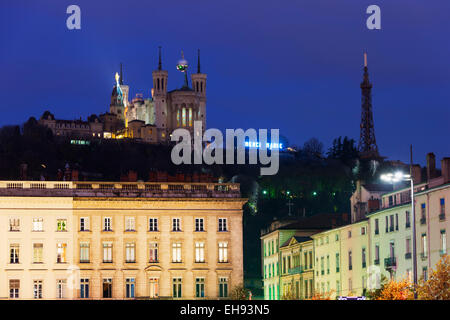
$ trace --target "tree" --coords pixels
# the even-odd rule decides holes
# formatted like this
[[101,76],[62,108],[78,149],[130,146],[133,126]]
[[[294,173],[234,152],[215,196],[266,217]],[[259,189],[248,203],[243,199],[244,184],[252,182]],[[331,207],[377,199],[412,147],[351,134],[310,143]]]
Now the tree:
[[450,300],[450,256],[444,255],[436,265],[436,270],[433,270],[427,282],[421,279],[417,289],[418,298],[425,300]]
[[397,282],[393,280],[389,281],[383,288],[377,300],[412,300],[414,297],[412,284],[406,279]]
[[316,138],[312,138],[310,139],[304,143],[303,149],[304,153],[305,153],[310,156],[314,156],[319,158],[322,157],[323,153],[323,143],[321,142]]
[[388,283],[388,279],[385,275],[381,275],[380,282],[380,286],[381,287],[370,290],[367,290],[365,294],[366,297],[371,300],[377,300],[380,298],[381,294],[381,293],[384,289],[384,288]]
[[292,290],[287,290],[289,291],[285,292],[281,298],[283,300],[297,300],[297,298],[293,292]]
[[236,286],[231,290],[230,298],[233,300],[247,300],[247,298],[248,290],[241,284]]
[[331,297],[334,291],[335,290],[333,290],[323,293],[317,292],[312,296],[310,300],[331,300]]

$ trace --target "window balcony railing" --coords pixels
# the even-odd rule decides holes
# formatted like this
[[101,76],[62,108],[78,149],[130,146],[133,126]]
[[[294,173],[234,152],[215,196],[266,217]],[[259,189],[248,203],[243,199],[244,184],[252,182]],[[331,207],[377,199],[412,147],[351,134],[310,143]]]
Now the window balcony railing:
[[378,235],[379,233],[379,229],[376,229],[375,231],[375,235]]
[[427,253],[426,252],[422,252],[421,255],[420,254],[422,260],[428,259],[427,258]]
[[408,222],[405,224],[405,228],[410,228],[411,224],[410,226],[410,222]]
[[336,267],[336,273],[339,273],[340,272],[340,268],[338,267]]
[[300,274],[304,272],[304,268],[301,266],[296,266],[298,267],[291,268],[288,270],[288,274]]
[[366,262],[364,262],[363,261],[362,266],[363,269],[366,268]]
[[426,218],[424,217],[423,216],[420,220],[420,224],[422,225],[426,224]]
[[391,268],[396,267],[396,258],[394,257],[387,257],[389,258],[385,258],[384,262],[385,266],[385,268]]
[[412,254],[410,253],[412,252],[407,252],[409,253],[405,253],[405,259],[411,259]]
[[445,221],[445,213],[441,213],[440,215],[439,213],[439,221]]
[[390,226],[389,231],[392,232],[394,231],[394,226]]

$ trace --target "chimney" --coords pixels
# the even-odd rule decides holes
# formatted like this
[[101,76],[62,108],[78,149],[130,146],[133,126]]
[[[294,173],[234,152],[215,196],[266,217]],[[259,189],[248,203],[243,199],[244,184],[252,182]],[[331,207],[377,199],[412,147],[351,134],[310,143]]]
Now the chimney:
[[426,157],[427,163],[427,179],[428,181],[436,177],[436,170],[435,157],[434,153],[428,153]]
[[444,184],[450,182],[450,158],[448,157],[441,159],[441,168],[442,176],[444,181],[443,182]]
[[421,168],[420,165],[412,165],[412,176],[414,184],[419,184],[422,180]]

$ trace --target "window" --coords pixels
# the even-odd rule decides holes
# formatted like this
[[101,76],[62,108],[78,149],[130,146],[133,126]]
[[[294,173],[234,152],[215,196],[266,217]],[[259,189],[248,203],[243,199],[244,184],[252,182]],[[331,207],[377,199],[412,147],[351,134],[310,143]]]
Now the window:
[[422,239],[422,258],[426,258],[427,256],[427,237],[425,233],[421,235]]
[[135,243],[131,242],[130,243],[126,243],[126,262],[129,263],[135,263],[136,261],[135,256],[135,252],[136,246],[135,248]]
[[350,288],[347,290],[352,291],[353,290],[352,285],[352,280],[353,279],[349,278],[349,284],[348,288]]
[[443,221],[444,219],[445,221],[445,200],[446,199],[442,198],[440,200],[440,209],[439,220]]
[[446,245],[446,230],[444,229],[443,228],[440,232],[440,241],[441,243],[440,248],[441,246],[440,254],[442,255],[446,254],[447,250]]
[[65,298],[65,294],[66,280],[62,279],[58,279],[60,280],[57,280],[57,291],[56,289],[57,294],[57,298],[59,299],[63,299]]
[[181,298],[182,296],[182,278],[173,278],[172,281],[173,292],[172,294],[173,298]]
[[426,207],[425,203],[422,203],[421,206],[421,218],[420,222],[421,224],[425,224],[426,222]]
[[9,231],[20,231],[20,219],[16,218],[10,218],[9,221],[10,227]]
[[219,242],[219,263],[224,263],[228,262],[228,243],[226,242]]
[[57,246],[57,263],[66,263],[66,250],[67,244],[65,243],[58,243]]
[[195,221],[195,231],[198,232],[205,231],[204,228],[204,219],[202,218],[196,218]]
[[379,255],[380,251],[379,248],[380,250],[379,244],[376,244],[375,247],[375,259],[374,263],[375,265],[379,265],[380,260],[380,256]]
[[103,231],[112,231],[112,219],[109,217],[104,217],[103,222]]
[[405,228],[410,228],[410,213],[411,212],[407,211],[405,213]]
[[37,232],[42,232],[43,230],[43,218],[33,218],[32,225],[32,231]]
[[89,231],[90,227],[89,222],[89,218],[87,217],[81,217],[80,220],[80,231]]
[[362,268],[366,268],[366,248],[362,248]]
[[201,263],[205,262],[205,246],[204,242],[196,242],[195,245],[195,262],[197,263]]
[[41,243],[34,243],[33,246],[33,263],[43,263],[43,244]]
[[135,296],[135,278],[127,278],[126,281],[126,298],[134,298]]
[[149,231],[158,231],[158,219],[156,218],[150,218],[149,221]]
[[159,278],[150,278],[149,281],[149,297],[152,298],[157,298],[159,295]]
[[103,245],[103,263],[112,263],[112,250],[113,246],[112,242],[104,242]]
[[57,231],[60,232],[67,231],[67,220],[65,219],[57,219]]
[[339,253],[336,253],[336,273],[338,273],[340,269],[340,258]]
[[205,278],[196,278],[196,297],[199,298],[204,298],[205,296]]
[[411,237],[410,239],[409,237],[405,239],[405,259],[411,259]]
[[178,263],[182,262],[181,247],[181,243],[173,243],[172,246],[172,262],[174,263]]
[[228,278],[226,277],[220,277],[219,280],[219,296],[220,298],[224,298],[228,297]]
[[327,274],[330,274],[330,258],[328,254],[327,256],[327,260],[326,258],[327,262]]
[[125,231],[135,231],[135,217],[126,217],[125,224]]
[[83,279],[80,279],[80,298],[89,298],[89,279],[85,278],[81,278]]
[[224,232],[228,231],[227,224],[227,218],[219,218],[218,223],[219,221],[218,226],[218,231],[220,232]]
[[375,219],[375,235],[378,235],[379,233],[379,219]]
[[398,231],[399,229],[399,220],[398,213],[396,213],[395,216],[395,230]]
[[11,299],[15,299],[19,298],[20,280],[15,279],[11,279],[10,281],[9,279],[9,296]]
[[34,299],[42,299],[42,280],[34,280],[33,283],[33,295]]
[[366,233],[366,227],[364,226],[362,227],[361,228],[361,235],[365,235]]
[[427,281],[428,280],[428,276],[427,267],[423,267],[423,277],[424,281]]
[[324,268],[324,258],[323,255],[320,259],[321,263],[321,275],[324,275],[324,271],[325,273]]
[[352,233],[350,229],[348,232],[348,238],[351,238],[352,237]]
[[340,294],[340,282],[338,279],[336,282],[336,295],[339,296]]
[[112,279],[110,278],[104,278],[103,281],[103,298],[112,298]]
[[394,215],[390,215],[390,226],[389,231],[392,232],[394,231]]
[[89,263],[90,259],[90,246],[89,242],[81,242],[80,245],[80,263]]
[[352,270],[352,251],[349,251],[348,254],[348,260],[349,270]]
[[149,262],[158,262],[158,243],[156,242],[151,242],[149,245]]
[[389,220],[388,216],[385,216],[385,232],[388,233],[389,231]]
[[173,218],[172,221],[172,231],[177,232],[181,231],[180,220],[180,218]]
[[13,264],[18,264],[19,262],[19,244],[11,244],[10,247],[10,263]]
[[336,242],[339,241],[339,235],[337,234],[335,234],[335,240]]

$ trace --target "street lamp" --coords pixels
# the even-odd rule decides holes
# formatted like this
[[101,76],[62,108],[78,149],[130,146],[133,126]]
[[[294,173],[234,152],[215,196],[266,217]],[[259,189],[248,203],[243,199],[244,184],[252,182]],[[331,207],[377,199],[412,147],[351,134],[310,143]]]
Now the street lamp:
[[415,216],[414,193],[414,185],[412,177],[410,174],[405,174],[399,171],[395,173],[382,174],[380,178],[385,182],[394,183],[402,181],[410,181],[411,197],[411,205],[412,221],[413,221],[412,225],[413,249],[413,270],[414,292],[414,298],[417,299],[417,294],[416,290],[417,284],[417,264],[416,241],[416,221]]

